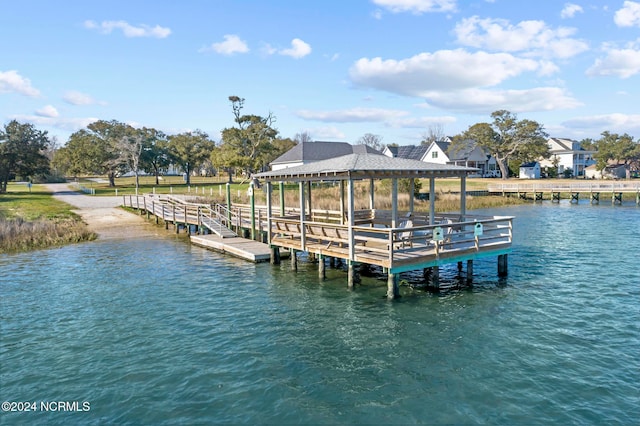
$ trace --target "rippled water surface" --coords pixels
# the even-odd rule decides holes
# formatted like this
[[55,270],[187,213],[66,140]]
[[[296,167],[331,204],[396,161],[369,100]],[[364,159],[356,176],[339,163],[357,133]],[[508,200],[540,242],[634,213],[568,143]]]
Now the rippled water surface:
[[[315,265],[303,265],[297,273],[290,272],[287,262],[276,268],[268,264],[255,265],[194,247],[170,235],[142,240],[108,240],[20,255],[0,255],[0,398],[4,401],[89,401],[90,412],[0,413],[1,424],[45,423],[50,424],[371,423],[606,424],[639,424],[640,412],[640,208],[543,203],[491,212],[515,215],[515,239],[506,281],[496,278],[496,258],[475,262],[473,287],[430,293],[419,287],[419,274],[404,276],[401,299],[391,302],[385,300],[386,281],[368,277],[353,293],[346,290],[346,273],[328,268],[328,279],[320,284]],[[443,283],[450,286],[460,282],[454,267],[443,270]]]

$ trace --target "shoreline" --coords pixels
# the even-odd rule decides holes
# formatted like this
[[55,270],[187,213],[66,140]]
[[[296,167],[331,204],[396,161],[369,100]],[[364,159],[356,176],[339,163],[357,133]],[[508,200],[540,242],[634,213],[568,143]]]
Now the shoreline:
[[70,189],[68,183],[44,185],[53,197],[74,207],[73,212],[79,215],[86,224],[88,229],[98,235],[98,240],[111,239],[123,239],[149,237],[158,233],[156,228],[150,224],[141,216],[128,212],[121,208],[121,197],[110,196],[106,197],[89,196]]

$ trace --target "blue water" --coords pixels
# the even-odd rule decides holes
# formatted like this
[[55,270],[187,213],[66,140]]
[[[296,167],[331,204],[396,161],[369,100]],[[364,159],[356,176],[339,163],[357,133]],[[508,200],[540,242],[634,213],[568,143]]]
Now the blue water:
[[252,424],[349,423],[640,424],[640,208],[545,203],[491,211],[496,214],[514,215],[515,236],[507,280],[497,279],[496,258],[475,262],[473,287],[461,287],[456,267],[444,268],[442,282],[447,290],[436,293],[424,291],[418,274],[403,275],[402,298],[389,303],[385,298],[386,281],[366,276],[356,290],[349,293],[344,270],[327,269],[328,280],[319,283],[316,266],[303,264],[295,274],[284,261],[280,267],[248,263],[191,246],[170,233],[141,240],[107,240],[19,255],[0,255],[0,400],[5,401],[66,401],[89,402],[89,411],[59,412],[0,412],[0,424],[191,424],[236,423]]

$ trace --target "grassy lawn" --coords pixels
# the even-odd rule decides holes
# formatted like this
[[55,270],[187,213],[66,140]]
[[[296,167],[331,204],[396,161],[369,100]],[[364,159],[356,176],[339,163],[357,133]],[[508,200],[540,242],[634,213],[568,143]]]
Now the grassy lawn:
[[7,219],[13,219],[20,218],[26,221],[31,221],[41,219],[55,220],[58,219],[77,219],[78,217],[75,213],[71,212],[72,206],[57,200],[41,185],[33,185],[30,192],[25,184],[15,184],[9,183],[6,194],[0,194],[0,218]]
[[7,194],[0,194],[0,253],[27,251],[95,239],[96,235],[89,231],[79,216],[71,211],[73,207],[52,197],[43,186],[35,185],[30,190],[25,184],[8,184]]

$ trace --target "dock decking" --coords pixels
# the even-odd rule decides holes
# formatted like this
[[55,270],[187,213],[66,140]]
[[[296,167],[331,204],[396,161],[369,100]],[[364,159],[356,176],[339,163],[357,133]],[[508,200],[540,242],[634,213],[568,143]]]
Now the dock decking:
[[205,235],[190,235],[190,242],[195,245],[227,254],[256,263],[269,261],[271,256],[271,251],[269,245],[259,242],[239,237],[223,238],[214,234],[209,234]]

